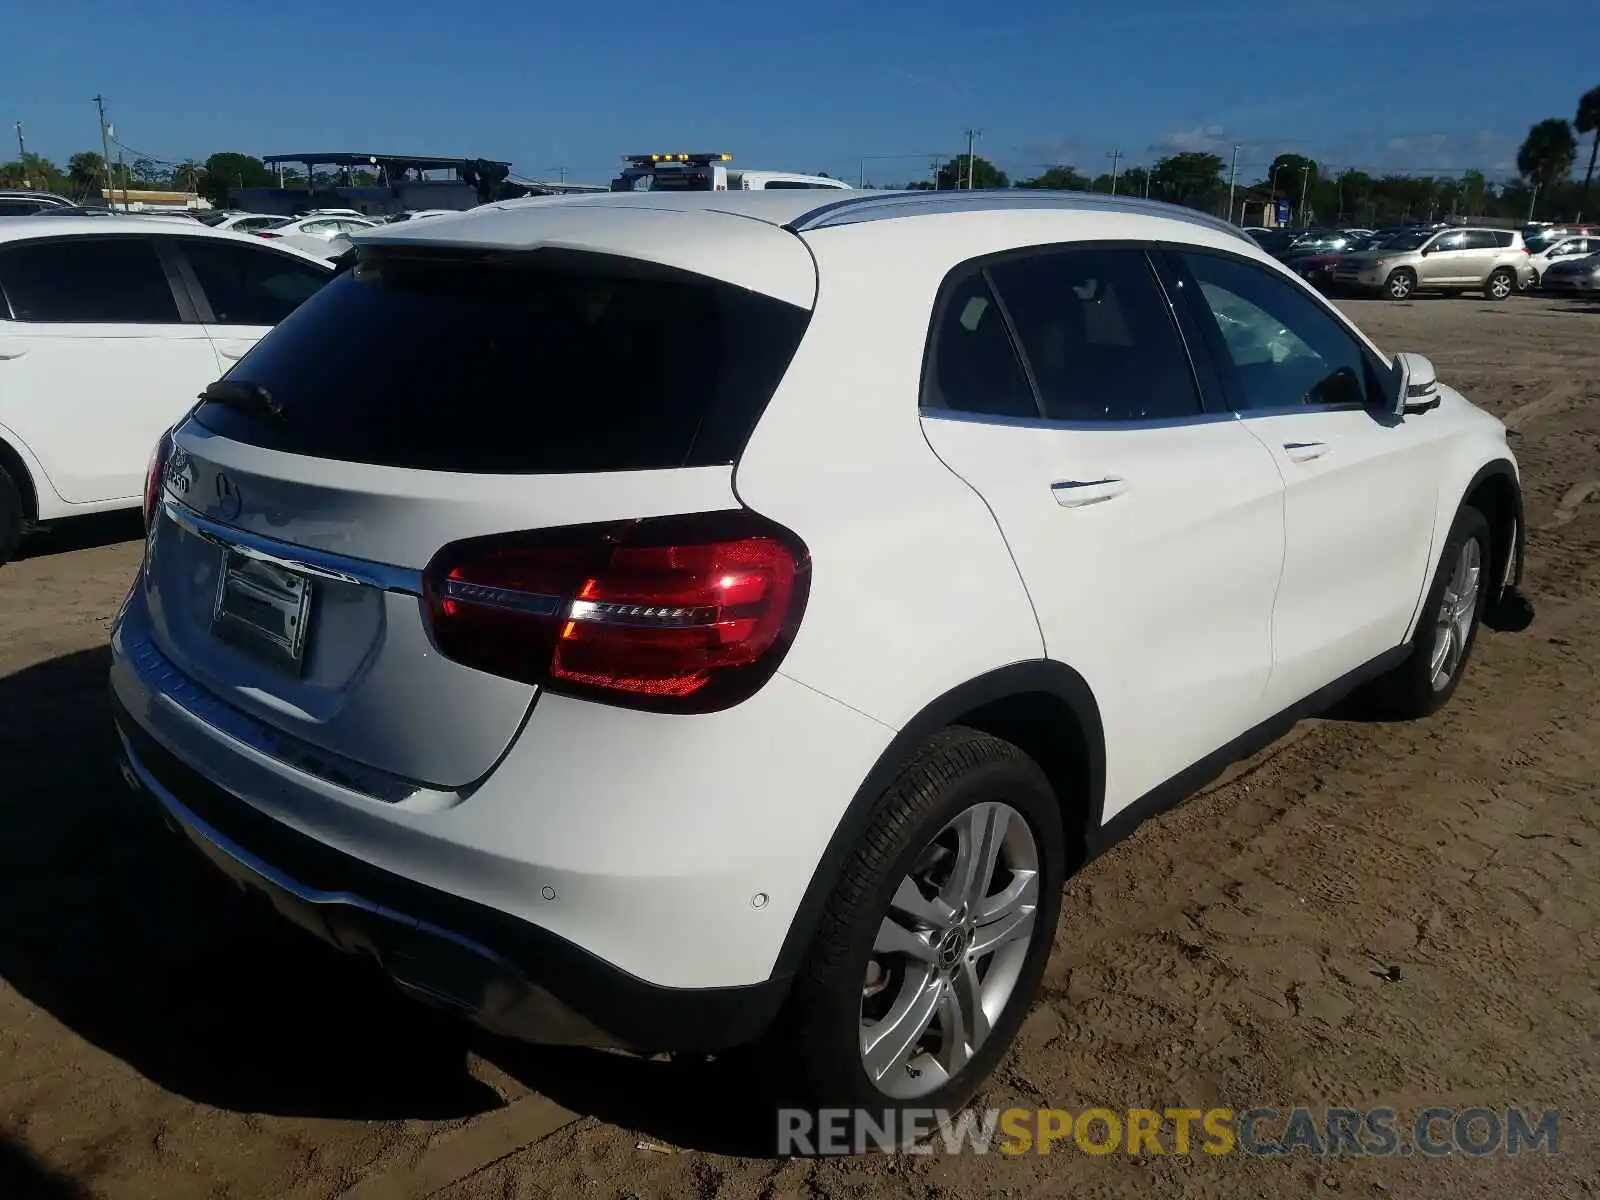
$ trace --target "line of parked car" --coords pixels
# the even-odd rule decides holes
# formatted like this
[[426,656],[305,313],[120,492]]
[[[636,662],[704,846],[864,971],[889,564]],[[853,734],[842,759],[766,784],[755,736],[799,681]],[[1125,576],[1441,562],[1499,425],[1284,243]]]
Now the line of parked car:
[[1541,225],[1515,230],[1440,224],[1371,230],[1355,228],[1250,230],[1260,246],[1319,290],[1379,294],[1400,302],[1422,292],[1451,294],[1476,291],[1495,301],[1529,289],[1576,292],[1600,291],[1600,227]]

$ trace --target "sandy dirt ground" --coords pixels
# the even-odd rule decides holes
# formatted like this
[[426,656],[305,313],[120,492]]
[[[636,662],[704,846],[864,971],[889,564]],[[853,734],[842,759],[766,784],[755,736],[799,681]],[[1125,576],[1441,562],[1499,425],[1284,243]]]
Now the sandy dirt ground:
[[749,1155],[752,1094],[738,1063],[680,1064],[505,1046],[405,1001],[363,969],[257,914],[212,880],[130,797],[113,766],[104,691],[106,626],[138,562],[137,521],[104,521],[42,537],[0,575],[0,1200],[436,1197],[440,1200],[576,1197],[967,1198],[1070,1195],[1563,1197],[1600,1195],[1600,462],[1600,308],[1521,298],[1499,305],[1466,299],[1348,306],[1383,346],[1429,354],[1443,378],[1509,421],[1525,478],[1535,625],[1521,635],[1483,633],[1464,684],[1445,712],[1417,724],[1310,721],[1245,769],[1141,830],[1070,883],[1044,996],[980,1105],[1125,1108],[1338,1106],[1560,1108],[1559,1155],[1340,1160],[1192,1155],[909,1156],[789,1162]]

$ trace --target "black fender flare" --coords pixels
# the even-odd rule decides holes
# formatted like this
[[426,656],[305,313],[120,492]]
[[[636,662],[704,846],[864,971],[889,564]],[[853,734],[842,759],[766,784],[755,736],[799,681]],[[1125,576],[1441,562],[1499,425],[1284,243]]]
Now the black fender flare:
[[[1525,563],[1526,525],[1523,494],[1515,467],[1509,459],[1493,459],[1477,470],[1463,489],[1457,507],[1458,512],[1483,482],[1491,478],[1503,478],[1509,485],[1513,499],[1514,535],[1511,545],[1504,548],[1492,547],[1490,567],[1492,583],[1482,619],[1485,625],[1496,631],[1515,632],[1527,628],[1533,617],[1532,607],[1520,590]],[[1498,535],[1502,532],[1491,527],[1492,532]]]
[[807,955],[828,900],[836,889],[853,848],[876,817],[884,793],[931,735],[957,722],[965,714],[1011,696],[1044,693],[1063,701],[1079,724],[1087,756],[1088,795],[1083,798],[1090,832],[1099,826],[1103,816],[1105,777],[1105,742],[1100,711],[1092,691],[1079,672],[1056,660],[1038,659],[1014,663],[985,673],[953,688],[931,701],[898,731],[859,786],[834,831],[795,912],[771,973],[774,978],[792,977]]

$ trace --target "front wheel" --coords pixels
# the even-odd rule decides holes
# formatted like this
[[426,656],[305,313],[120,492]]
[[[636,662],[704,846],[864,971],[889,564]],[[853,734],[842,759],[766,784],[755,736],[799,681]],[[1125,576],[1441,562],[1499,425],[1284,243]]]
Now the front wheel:
[[1426,716],[1444,706],[1457,687],[1475,642],[1490,576],[1490,530],[1486,518],[1476,508],[1464,507],[1459,513],[1447,539],[1410,646],[1408,657],[1390,673],[1375,682],[1371,697],[1379,707],[1396,717],[1411,718]]
[[790,1089],[815,1106],[864,1109],[876,1116],[909,1108],[956,1110],[967,1102],[1003,1057],[1035,997],[1054,936],[1066,868],[1060,806],[1040,768],[1015,745],[973,730],[953,727],[933,737],[884,796],[881,811],[852,854],[775,1036],[787,1050],[784,1067]]
[[1384,293],[1391,301],[1406,301],[1415,291],[1417,280],[1414,272],[1406,268],[1399,268],[1390,273],[1384,285]]
[[1506,268],[1500,268],[1492,272],[1485,284],[1484,292],[1487,299],[1498,301],[1506,299],[1514,293],[1517,285],[1514,273]]

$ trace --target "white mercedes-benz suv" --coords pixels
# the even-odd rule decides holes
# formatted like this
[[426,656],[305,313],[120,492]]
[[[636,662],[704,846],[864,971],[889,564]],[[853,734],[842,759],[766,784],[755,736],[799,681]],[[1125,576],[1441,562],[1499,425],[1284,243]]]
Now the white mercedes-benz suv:
[[757,1042],[785,1055],[794,1094],[825,1105],[958,1107],[1003,1056],[1041,982],[1066,876],[1113,839],[1308,714],[1355,690],[1402,716],[1432,712],[1458,685],[1479,627],[1524,628],[1520,477],[1500,423],[1436,380],[1426,359],[1382,353],[1342,315],[1228,224],[1160,203],[1042,192],[824,195],[792,192],[603,195],[492,204],[448,221],[399,223],[357,237],[354,261],[227,372],[158,446],[149,471],[146,556],[113,630],[112,695],[126,778],[221,870],[327,940],[371,955],[405,990],[522,1039],[702,1053]]

